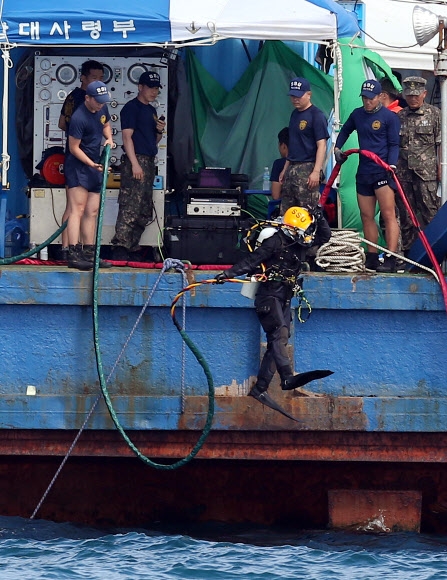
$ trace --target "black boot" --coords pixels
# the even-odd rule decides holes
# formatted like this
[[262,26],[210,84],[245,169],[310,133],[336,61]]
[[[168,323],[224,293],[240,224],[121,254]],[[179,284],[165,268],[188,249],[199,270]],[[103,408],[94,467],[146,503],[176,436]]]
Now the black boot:
[[[83,253],[84,259],[90,262],[92,267],[94,262],[96,246],[94,245],[84,245],[83,248]],[[102,268],[111,268],[112,264],[109,262],[99,259],[99,267]]]
[[252,396],[252,397],[256,398],[267,390],[267,388],[265,388],[259,385],[259,383],[255,383],[251,389],[248,394],[248,396]]
[[392,273],[396,272],[396,258],[390,254],[386,254],[383,263],[378,265],[377,270],[375,270],[379,273]]
[[68,251],[68,256],[67,263],[69,268],[74,268],[85,271],[91,270],[93,266],[92,262],[88,261],[84,258],[80,244],[75,245],[70,245]]
[[366,252],[365,267],[366,270],[372,271],[376,271],[379,265],[379,258],[377,253],[371,252]]

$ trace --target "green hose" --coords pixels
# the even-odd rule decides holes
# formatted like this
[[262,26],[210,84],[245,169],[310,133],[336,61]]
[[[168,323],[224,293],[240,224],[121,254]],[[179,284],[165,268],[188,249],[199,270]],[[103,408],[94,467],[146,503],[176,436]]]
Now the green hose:
[[4,258],[0,259],[0,265],[7,265],[15,263],[23,259],[30,257],[49,245],[55,239],[60,235],[62,231],[66,228],[68,221],[65,221],[49,238],[39,245],[32,249],[26,252],[19,255],[8,258]]
[[203,446],[212,426],[212,422],[214,414],[214,399],[215,395],[213,381],[208,365],[201,354],[187,335],[182,329],[178,329],[183,339],[203,369],[207,380],[209,404],[206,422],[203,431],[196,444],[187,456],[172,464],[162,464],[152,461],[139,450],[130,439],[121,425],[113,407],[108,391],[103,371],[102,360],[99,344],[98,309],[98,296],[99,262],[103,216],[110,154],[110,146],[106,145],[101,162],[104,167],[103,179],[100,196],[100,203],[96,236],[96,246],[93,273],[93,331],[97,370],[101,389],[103,395],[111,417],[117,429],[129,447],[140,460],[154,468],[162,470],[174,470],[184,465],[193,459]]

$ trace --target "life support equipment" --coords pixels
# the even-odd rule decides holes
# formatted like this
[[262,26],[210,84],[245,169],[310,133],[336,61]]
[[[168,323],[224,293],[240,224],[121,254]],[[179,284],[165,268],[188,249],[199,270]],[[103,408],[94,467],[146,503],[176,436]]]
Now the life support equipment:
[[[281,217],[274,221],[262,222],[259,226],[264,225],[257,238],[254,249],[259,248],[263,242],[281,230],[292,242],[286,243],[284,239],[280,255],[276,257],[274,263],[261,264],[261,273],[251,276],[249,284],[242,284],[241,295],[253,299],[256,295],[260,283],[268,281],[281,283],[293,287],[295,292],[299,286],[298,279],[302,263],[305,259],[305,247],[311,246],[315,238],[316,228],[315,219],[306,208],[292,207]],[[249,240],[252,229],[247,236]]]

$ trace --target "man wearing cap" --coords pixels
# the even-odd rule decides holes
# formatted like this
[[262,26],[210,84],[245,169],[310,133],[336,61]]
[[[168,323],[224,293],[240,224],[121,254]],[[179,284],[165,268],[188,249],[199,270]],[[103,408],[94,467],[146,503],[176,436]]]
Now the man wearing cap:
[[155,176],[155,164],[154,160],[158,150],[157,146],[162,137],[166,124],[163,117],[158,118],[157,112],[152,104],[157,98],[161,88],[160,77],[156,72],[146,71],[139,77],[138,95],[124,106],[121,112],[121,123],[124,153],[121,166],[121,186],[118,200],[119,204],[119,210],[115,230],[115,234],[111,242],[113,246],[113,259],[121,261],[141,261],[139,241],[153,214],[153,184]]
[[[437,195],[437,187],[440,180],[440,171],[439,154],[441,142],[441,114],[438,108],[424,102],[427,93],[426,88],[426,80],[421,77],[406,77],[402,82],[403,88],[403,95],[407,102],[408,106],[398,113],[401,122],[399,159],[397,166],[397,174],[403,189],[413,210],[417,215],[420,225],[424,228],[435,216],[440,206],[440,199]],[[403,251],[407,253],[417,236],[417,232],[412,224],[401,198],[396,196],[401,222]]]
[[[337,162],[342,163],[346,158],[340,150],[352,132],[357,130],[360,149],[371,151],[395,169],[399,153],[399,119],[397,115],[389,110],[381,104],[380,97],[383,89],[377,80],[371,79],[363,82],[360,95],[364,106],[353,110],[343,126],[336,140],[334,153]],[[395,185],[394,181],[383,168],[364,155],[360,155],[356,179],[357,196],[365,239],[376,244],[378,240],[378,230],[375,218],[377,200],[385,225],[385,232],[388,249],[395,253],[397,249],[399,234],[399,228],[396,218],[394,192]],[[386,256],[383,264],[379,265],[377,249],[369,244],[365,265],[367,269],[380,272],[394,272],[396,268],[396,258],[390,254]]]
[[[65,158],[64,170],[68,192],[68,203],[69,217],[67,226],[69,247],[68,258],[68,267],[84,270],[92,269],[94,257],[96,222],[100,199],[99,195],[102,184],[103,168],[100,163],[101,145],[104,136],[106,144],[113,145],[110,123],[110,117],[106,103],[111,100],[107,90],[107,86],[101,81],[94,81],[87,86],[84,104],[78,107],[71,117],[69,129],[69,149]],[[110,264],[101,260],[99,266],[106,267]],[[81,238],[83,242],[83,247],[78,243]]]
[[[85,102],[86,88],[92,82],[98,80],[103,81],[104,75],[104,67],[99,61],[93,60],[87,60],[81,64],[80,76],[81,86],[76,88],[68,94],[64,102],[61,111],[58,126],[61,130],[65,132],[66,140],[66,153],[68,150],[68,131],[71,117],[76,109]],[[68,234],[66,228],[61,234],[62,240],[62,259],[68,260]],[[69,218],[68,209],[68,197],[67,199],[66,208],[62,217],[62,222],[64,222]]]
[[295,109],[291,115],[289,125],[289,148],[286,162],[279,179],[282,184],[281,193],[282,198],[281,207],[281,215],[292,206],[315,207],[318,203],[320,195],[319,186],[324,179],[323,166],[326,153],[326,142],[329,137],[326,119],[322,111],[311,103],[311,88],[308,80],[298,76],[290,81],[290,89],[288,94]]
[[395,88],[393,84],[388,78],[381,79],[382,92],[379,97],[382,104],[384,106],[394,113],[398,113],[402,108],[399,103],[399,91]]

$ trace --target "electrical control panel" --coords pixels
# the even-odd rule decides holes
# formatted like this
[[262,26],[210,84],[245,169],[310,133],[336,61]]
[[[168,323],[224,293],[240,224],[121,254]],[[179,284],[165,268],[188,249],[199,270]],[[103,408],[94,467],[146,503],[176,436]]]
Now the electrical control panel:
[[[58,126],[61,110],[65,99],[70,92],[81,84],[80,73],[82,63],[88,60],[98,60],[104,67],[104,82],[107,86],[112,100],[108,103],[114,144],[110,161],[112,165],[119,165],[123,149],[120,115],[123,106],[138,95],[138,81],[141,74],[146,71],[154,71],[159,73],[162,87],[156,100],[152,105],[156,108],[158,116],[164,116],[169,131],[167,106],[168,70],[158,57],[146,57],[102,56],[98,57],[93,54],[86,56],[62,56],[46,55],[36,52],[34,59],[34,124],[33,153],[34,167],[40,162],[44,151],[55,146],[65,147],[65,134]],[[157,204],[156,218],[147,227],[142,237],[141,244],[156,245],[164,220],[164,204],[161,199],[167,186],[166,181],[167,166],[166,132],[158,144],[158,154],[156,158],[156,177],[155,184]],[[32,240],[40,243],[46,238],[41,239],[46,233],[45,224],[48,220],[48,237],[54,230],[55,216],[58,222],[61,215],[46,214],[47,204],[42,201],[42,211],[38,211],[40,200],[53,200],[53,194],[49,191],[36,197],[31,195],[30,232],[32,238],[33,220],[38,220],[39,240]],[[115,208],[118,190],[108,189],[105,196],[110,199],[109,205]],[[147,232],[152,228],[153,232]]]

